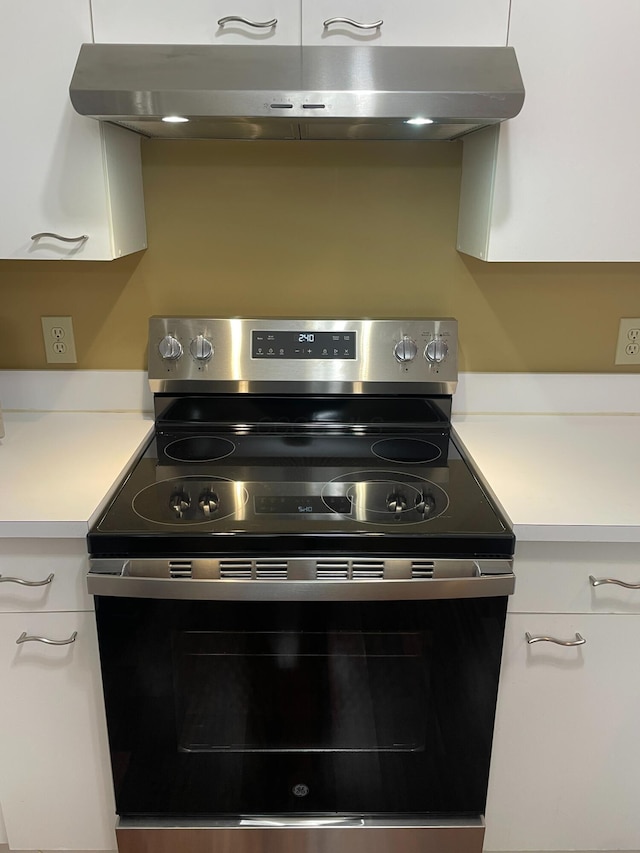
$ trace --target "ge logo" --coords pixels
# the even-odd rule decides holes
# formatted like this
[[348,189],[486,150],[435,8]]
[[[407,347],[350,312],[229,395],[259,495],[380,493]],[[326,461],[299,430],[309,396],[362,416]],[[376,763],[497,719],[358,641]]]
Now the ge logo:
[[297,797],[306,797],[309,793],[309,787],[304,784],[296,784],[292,789],[293,794]]

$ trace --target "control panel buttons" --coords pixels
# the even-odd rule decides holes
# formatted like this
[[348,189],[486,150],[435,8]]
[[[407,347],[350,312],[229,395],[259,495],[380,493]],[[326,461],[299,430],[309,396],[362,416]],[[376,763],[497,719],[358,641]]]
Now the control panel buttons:
[[410,362],[414,360],[417,354],[417,346],[414,340],[407,336],[403,336],[401,340],[394,345],[394,355],[397,361],[401,363]]
[[444,361],[448,353],[448,346],[445,340],[439,339],[434,339],[427,344],[424,353],[425,359],[431,364],[439,364]]
[[201,362],[207,362],[213,355],[214,350],[212,344],[204,335],[199,334],[190,342],[190,353],[195,360]]
[[161,357],[165,360],[177,360],[182,356],[183,352],[182,344],[173,335],[166,335],[160,342],[158,348]]

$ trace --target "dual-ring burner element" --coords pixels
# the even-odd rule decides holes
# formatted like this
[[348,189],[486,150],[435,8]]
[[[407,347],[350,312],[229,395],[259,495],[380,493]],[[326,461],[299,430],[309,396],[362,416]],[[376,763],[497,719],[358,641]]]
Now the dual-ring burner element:
[[[343,474],[331,480],[330,484],[344,484],[346,495],[352,506],[351,517],[358,521],[371,524],[396,523],[415,524],[431,520],[443,514],[449,506],[448,494],[438,485],[421,477],[405,472],[363,470]],[[327,500],[329,483],[322,490],[323,501],[331,508]]]
[[133,498],[132,508],[139,517],[156,524],[176,525],[195,525],[220,520],[232,516],[241,518],[248,500],[248,494],[245,488],[234,481],[219,477],[209,477],[187,476],[179,478],[172,478],[151,484],[138,492]]

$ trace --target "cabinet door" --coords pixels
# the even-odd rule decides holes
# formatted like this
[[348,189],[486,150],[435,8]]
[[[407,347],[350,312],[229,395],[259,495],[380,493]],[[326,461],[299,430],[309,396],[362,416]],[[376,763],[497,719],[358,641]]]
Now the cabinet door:
[[[640,635],[640,616],[519,614],[508,616],[486,815],[485,851],[538,850],[591,850],[640,849],[640,826],[637,800],[640,760],[640,740],[637,735],[640,706],[640,669],[636,660]],[[534,635],[550,635],[567,641],[579,633],[587,640],[583,646],[563,647],[544,642],[528,645],[524,636],[527,631]]]
[[[110,259],[145,247],[144,213],[138,137],[118,128],[103,129],[97,121],[77,116],[70,103],[68,89],[80,45],[92,40],[89,0],[25,0],[0,4],[0,31],[4,34],[0,58],[0,109],[5,121],[0,168],[0,205],[2,212],[0,231],[0,258],[65,259]],[[48,232],[75,239],[70,242],[50,237],[31,238],[35,235]],[[120,235],[113,231],[114,218],[125,217]]]
[[[95,42],[119,43],[222,44],[300,44],[300,9],[299,0],[204,0],[185,0],[179,4],[168,0],[92,0]],[[219,22],[226,17],[241,17],[255,24],[266,23],[275,19],[276,23],[270,26],[254,26],[242,21]]]
[[631,0],[612,0],[606,4],[591,0],[512,0],[509,39],[518,57],[526,93],[522,113],[495,129],[470,135],[464,142],[463,174],[457,249],[488,261],[640,261],[639,229],[640,163],[637,152],[640,129],[640,111],[634,108],[640,83],[637,36],[640,26],[640,4]]
[[[94,613],[69,613],[5,614],[0,617],[0,678],[2,682],[2,700],[0,704],[0,799],[11,849],[115,850],[115,818],[100,678]],[[75,630],[78,634],[74,643],[57,646],[34,641],[16,645],[16,640],[23,632],[56,640],[68,639]]]
[[[302,0],[302,39],[305,44],[342,44],[367,43],[377,45],[506,45],[509,8],[509,0],[488,0],[480,4],[473,0],[430,0],[418,3],[412,0],[307,0]],[[381,26],[362,29],[354,25],[338,22],[325,25],[326,21],[343,17],[368,26],[382,20]]]

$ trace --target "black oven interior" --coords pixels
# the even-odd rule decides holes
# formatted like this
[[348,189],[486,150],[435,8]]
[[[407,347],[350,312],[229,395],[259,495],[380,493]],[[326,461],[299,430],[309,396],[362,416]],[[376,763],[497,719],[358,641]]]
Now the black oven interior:
[[481,814],[484,809],[507,597],[436,601],[354,602],[252,602],[176,601],[99,597],[96,602],[104,690],[118,814],[122,817],[238,817],[247,814],[293,816],[341,815],[422,816]]

